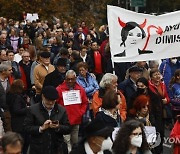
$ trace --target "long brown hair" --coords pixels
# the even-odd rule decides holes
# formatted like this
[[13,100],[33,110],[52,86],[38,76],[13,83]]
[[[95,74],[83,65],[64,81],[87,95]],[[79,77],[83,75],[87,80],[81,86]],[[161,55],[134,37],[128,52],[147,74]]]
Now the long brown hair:
[[174,74],[174,75],[171,79],[169,85],[170,88],[172,88],[173,84],[177,82],[177,77],[180,76],[180,69],[177,69]]
[[24,85],[22,80],[21,79],[17,79],[16,81],[15,79],[11,85],[9,92],[15,94],[21,94],[24,90]]

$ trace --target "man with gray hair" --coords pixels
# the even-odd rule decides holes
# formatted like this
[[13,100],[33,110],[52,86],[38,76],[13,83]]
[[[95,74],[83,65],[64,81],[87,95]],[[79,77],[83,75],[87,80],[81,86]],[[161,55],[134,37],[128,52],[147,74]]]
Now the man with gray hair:
[[2,149],[4,154],[20,154],[22,152],[23,144],[23,140],[21,136],[20,135],[20,134],[13,132],[7,132],[2,138]]
[[12,46],[11,46],[9,41],[7,41],[7,35],[5,34],[1,34],[0,37],[0,50],[4,49],[4,50],[8,49],[12,49]]
[[7,79],[11,76],[12,72],[12,67],[10,62],[9,61],[5,61],[0,64],[0,109],[1,115],[4,114],[2,115],[4,116],[0,116],[4,118],[3,121],[5,124],[4,123],[5,129],[4,127],[5,131],[11,130],[10,123],[8,119],[9,119],[9,116],[8,107],[6,103],[6,94],[10,87],[9,79]]
[[58,98],[57,102],[63,106],[64,106],[67,112],[69,121],[72,129],[70,135],[67,135],[65,138],[68,144],[68,147],[69,151],[71,150],[72,146],[78,143],[78,139],[79,125],[81,124],[82,118],[85,112],[86,112],[88,101],[85,91],[76,81],[76,75],[75,71],[71,70],[69,70],[68,72],[67,70],[65,77],[65,81],[56,88],[59,94],[59,98]]

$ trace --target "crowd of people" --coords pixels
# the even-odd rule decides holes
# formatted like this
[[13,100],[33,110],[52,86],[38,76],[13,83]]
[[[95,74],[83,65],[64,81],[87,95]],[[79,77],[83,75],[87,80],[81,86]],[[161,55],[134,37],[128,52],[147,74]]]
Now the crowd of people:
[[[0,126],[0,136],[2,139],[2,150],[5,154],[9,150],[16,149],[14,153],[33,154],[79,154],[142,154],[163,154],[163,142],[165,129],[172,130],[171,137],[180,139],[178,129],[179,125],[180,105],[180,61],[179,57],[175,57],[156,61],[146,61],[115,63],[112,65],[108,31],[107,25],[103,25],[97,30],[94,24],[87,26],[85,20],[72,27],[67,21],[62,22],[58,19],[50,24],[47,20],[27,21],[20,22],[0,17]],[[146,126],[153,127],[160,135],[162,142],[157,146],[152,148],[148,142],[145,130]],[[175,143],[176,153],[178,153],[179,143]],[[116,132],[115,137],[111,136]]]

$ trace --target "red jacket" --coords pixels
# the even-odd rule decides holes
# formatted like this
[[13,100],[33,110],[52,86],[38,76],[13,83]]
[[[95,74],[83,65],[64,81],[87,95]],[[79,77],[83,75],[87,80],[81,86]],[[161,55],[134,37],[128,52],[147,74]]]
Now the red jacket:
[[74,89],[72,90],[80,90],[81,102],[81,104],[64,105],[63,97],[62,92],[69,91],[70,91],[65,81],[63,83],[56,88],[58,92],[59,96],[58,100],[56,101],[60,104],[65,107],[65,108],[67,112],[68,118],[71,125],[81,124],[83,114],[86,112],[88,101],[85,91],[80,85],[76,83]]
[[180,143],[178,143],[180,140],[180,122],[176,121],[176,122],[171,132],[170,137],[173,138],[173,142],[175,140],[176,141],[178,141],[174,143],[174,150],[173,154],[180,154]]
[[[167,100],[167,105],[170,101],[170,99],[168,95],[166,87],[163,81],[162,83],[161,81],[160,85],[163,92],[164,99],[165,97]],[[153,93],[158,94],[157,91],[157,89],[155,85],[149,80],[149,88]]]

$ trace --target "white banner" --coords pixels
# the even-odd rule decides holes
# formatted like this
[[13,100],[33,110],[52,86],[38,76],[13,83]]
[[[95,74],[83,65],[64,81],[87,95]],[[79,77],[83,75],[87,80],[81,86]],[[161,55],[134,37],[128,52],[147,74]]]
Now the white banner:
[[39,18],[37,13],[30,14],[32,13],[27,13],[26,20],[29,20],[30,22],[35,21],[38,19],[39,19]]
[[127,62],[140,61],[153,60],[162,59],[180,56],[180,11],[172,12],[167,14],[156,16],[138,13],[117,7],[113,6],[108,6],[107,9],[108,20],[109,32],[110,47],[111,51],[112,59],[113,62]]

